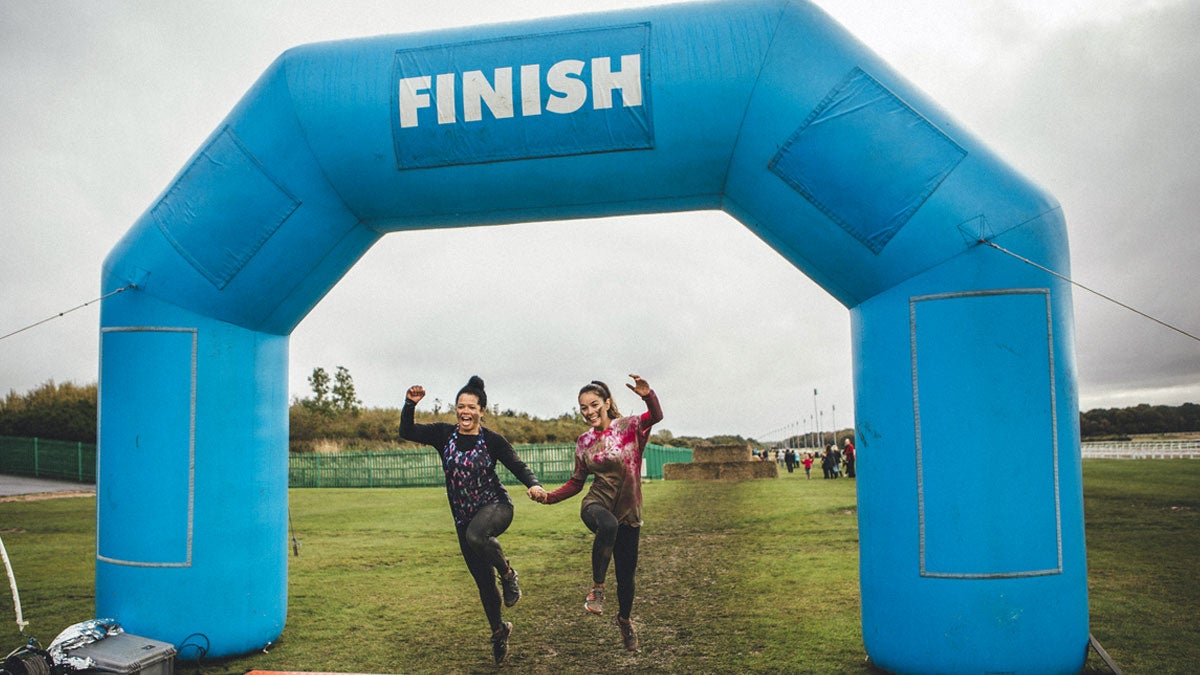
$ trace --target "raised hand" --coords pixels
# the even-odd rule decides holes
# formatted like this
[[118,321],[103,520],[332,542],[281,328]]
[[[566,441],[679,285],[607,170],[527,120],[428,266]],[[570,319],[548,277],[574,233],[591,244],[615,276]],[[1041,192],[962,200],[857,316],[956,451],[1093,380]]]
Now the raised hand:
[[629,374],[629,377],[634,380],[634,384],[626,383],[626,386],[631,389],[634,393],[643,398],[651,392],[651,387],[645,380],[638,375],[634,374]]
[[425,391],[423,387],[419,385],[412,385],[407,391],[406,398],[416,404],[425,396]]

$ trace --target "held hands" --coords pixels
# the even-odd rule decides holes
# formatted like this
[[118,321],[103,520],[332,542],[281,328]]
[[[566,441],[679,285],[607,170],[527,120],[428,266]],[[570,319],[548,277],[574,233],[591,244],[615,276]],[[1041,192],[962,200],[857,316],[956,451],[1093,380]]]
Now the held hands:
[[425,391],[423,387],[419,385],[412,385],[407,391],[406,396],[407,400],[411,401],[415,404],[419,402],[425,395]]
[[548,494],[540,485],[528,488],[527,493],[528,497],[532,500],[540,503],[545,504],[548,496]]
[[644,398],[651,393],[651,387],[645,380],[638,375],[634,374],[630,374],[628,376],[634,380],[634,384],[625,383],[627,387],[640,397]]

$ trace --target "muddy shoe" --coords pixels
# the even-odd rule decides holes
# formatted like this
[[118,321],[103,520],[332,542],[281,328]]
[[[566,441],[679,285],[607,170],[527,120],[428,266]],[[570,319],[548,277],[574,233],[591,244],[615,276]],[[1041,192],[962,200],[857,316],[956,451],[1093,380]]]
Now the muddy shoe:
[[624,646],[626,650],[634,652],[639,651],[639,645],[637,636],[634,628],[631,619],[623,619],[618,615],[616,622],[620,630]]
[[604,588],[596,586],[592,589],[587,596],[584,607],[586,611],[600,616],[603,612]]
[[522,595],[518,582],[518,575],[516,571],[510,568],[508,573],[500,577],[503,594],[503,602],[506,607],[511,607],[519,601]]
[[491,639],[494,659],[496,664],[501,663],[507,655],[508,651],[508,639],[512,630],[512,624],[509,622],[503,622],[501,628],[494,632]]

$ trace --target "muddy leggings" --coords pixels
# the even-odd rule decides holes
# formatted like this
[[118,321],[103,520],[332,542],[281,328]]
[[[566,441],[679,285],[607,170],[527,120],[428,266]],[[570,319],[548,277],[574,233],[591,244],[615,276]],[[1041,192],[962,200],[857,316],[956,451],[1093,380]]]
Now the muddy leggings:
[[595,584],[604,584],[610,560],[613,561],[617,583],[618,615],[626,619],[630,618],[635,590],[635,578],[638,556],[640,528],[620,524],[611,512],[599,504],[590,504],[581,514],[583,522],[595,535],[592,554],[593,580]]
[[469,570],[475,581],[488,622],[493,632],[501,627],[501,596],[496,584],[496,573],[502,574],[508,570],[508,562],[496,537],[506,530],[513,518],[513,508],[512,504],[492,503],[481,508],[466,527],[458,527],[457,532],[462,554]]

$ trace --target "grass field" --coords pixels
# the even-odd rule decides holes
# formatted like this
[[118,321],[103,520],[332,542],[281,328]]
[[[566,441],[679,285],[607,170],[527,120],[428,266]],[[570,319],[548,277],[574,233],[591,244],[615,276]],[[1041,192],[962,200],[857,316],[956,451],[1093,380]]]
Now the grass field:
[[[773,480],[732,483],[657,482],[645,485],[645,517],[634,617],[644,649],[637,656],[624,653],[612,618],[586,615],[580,606],[589,584],[590,536],[578,519],[578,499],[548,508],[517,497],[515,522],[501,540],[521,576],[526,598],[504,615],[514,626],[509,660],[498,669],[491,665],[487,625],[459,553],[442,489],[312,489],[291,491],[292,522],[302,544],[299,557],[290,557],[288,623],[281,640],[264,652],[222,661],[179,662],[177,673],[240,674],[252,669],[387,673],[547,672],[810,673],[869,673],[859,622],[857,529],[853,480],[805,480],[800,472]],[[1200,462],[1088,460],[1084,464],[1092,632],[1126,673],[1192,673],[1200,662]],[[0,503],[0,530],[12,559],[31,635],[47,644],[65,626],[93,617],[94,498]],[[0,592],[0,654],[21,644],[6,593]],[[1108,672],[1101,659],[1091,654],[1085,672]]]

